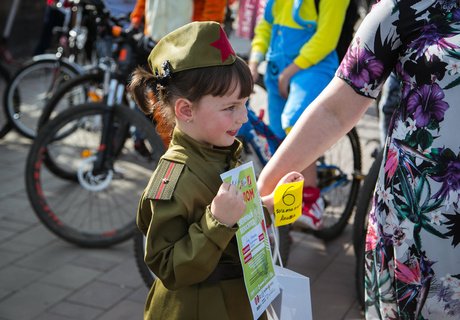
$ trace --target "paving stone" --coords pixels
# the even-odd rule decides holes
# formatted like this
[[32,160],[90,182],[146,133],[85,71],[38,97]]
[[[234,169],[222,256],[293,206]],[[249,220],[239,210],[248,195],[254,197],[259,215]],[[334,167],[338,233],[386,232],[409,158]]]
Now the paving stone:
[[43,246],[48,244],[58,239],[56,236],[49,231],[41,224],[36,224],[25,232],[19,233],[15,240],[22,243],[30,244],[36,246]]
[[360,308],[359,304],[356,300],[355,302],[351,307],[350,309],[344,317],[344,320],[357,320],[364,319],[364,313]]
[[99,281],[94,281],[88,285],[78,290],[67,299],[69,301],[99,308],[108,308],[113,306],[117,303],[123,298],[129,295],[133,291],[130,289],[121,287],[121,286],[111,284]]
[[[39,221],[33,212],[24,190],[20,192],[21,196],[8,196],[7,193],[4,197],[0,198],[0,203],[2,203],[1,216],[3,218],[8,218],[13,221],[22,221],[28,223],[35,223]],[[0,188],[0,192],[2,192],[1,187]]]
[[[11,290],[7,290],[4,288],[0,288],[0,301],[4,299],[10,294],[11,294]],[[134,298],[133,300],[135,300]]]
[[132,302],[134,301],[124,300],[119,303],[112,308],[107,312],[97,319],[100,320],[136,320],[143,319],[143,315],[144,305],[140,303]]
[[127,287],[136,288],[143,284],[143,281],[138,271],[133,254],[133,258],[126,261],[120,264],[108,272],[103,274],[98,280],[111,283],[115,283],[123,285]]
[[21,164],[21,168],[17,167],[11,168],[7,168],[10,170],[3,171],[5,170],[0,171],[3,172],[0,178],[4,181],[14,181],[11,183],[4,183],[0,184],[0,194],[4,197],[9,197],[13,196],[17,194],[24,194],[25,187],[22,178],[19,184],[15,177],[22,176],[23,169]]
[[103,313],[103,309],[91,307],[66,301],[58,303],[48,310],[48,314],[59,317],[67,317],[64,319],[88,320],[94,319]]
[[149,289],[143,284],[135,290],[132,294],[127,297],[127,299],[140,303],[144,305],[149,291]]
[[[9,229],[7,229],[0,227],[0,242],[3,241],[4,241],[12,237],[17,233]],[[0,264],[1,266],[1,261]],[[1,224],[1,220],[0,222]]]
[[34,283],[18,292],[10,296],[6,299],[0,302],[0,317],[13,320],[30,320],[35,319],[37,315],[45,311],[47,308],[66,297],[70,292],[70,290],[60,288],[41,283]]
[[[30,228],[33,223],[15,220],[8,216],[6,216],[0,219],[0,229],[3,229],[11,231],[16,233],[23,232],[27,229]],[[37,221],[33,222],[36,223]]]
[[1,256],[0,263],[0,271],[1,269],[1,268],[11,263],[21,257],[21,254],[17,253],[15,253],[1,249],[0,250],[0,258]]
[[84,249],[79,248],[75,248],[68,244],[61,241],[56,241],[40,248],[33,253],[17,262],[17,264],[22,266],[26,266],[33,269],[43,271],[50,272],[71,261],[76,257],[84,252]]
[[0,281],[2,289],[12,291],[16,291],[24,288],[28,286],[32,282],[39,278],[43,273],[38,271],[20,267],[11,263],[7,267],[0,269]]
[[80,288],[88,283],[100,275],[100,272],[90,269],[72,265],[71,264],[67,264],[58,268],[54,271],[48,274],[44,277],[40,279],[40,281],[51,284],[64,287],[64,288],[75,289]]
[[[13,238],[3,242],[4,243],[0,243],[0,249],[3,250],[16,253],[24,254],[28,254],[36,250],[36,246],[30,245],[31,244],[20,243],[16,241],[16,237],[13,237]],[[17,237],[19,236],[21,235],[17,235]]]
[[33,319],[36,320],[73,320],[76,318],[71,318],[66,316],[58,315],[51,314],[47,312],[41,314],[37,317]]
[[105,257],[101,257],[96,253],[87,253],[89,254],[79,256],[75,258],[72,262],[73,264],[78,266],[91,268],[95,270],[103,271],[107,271],[113,268],[114,264],[118,263],[118,261],[113,261],[115,260],[108,259]]

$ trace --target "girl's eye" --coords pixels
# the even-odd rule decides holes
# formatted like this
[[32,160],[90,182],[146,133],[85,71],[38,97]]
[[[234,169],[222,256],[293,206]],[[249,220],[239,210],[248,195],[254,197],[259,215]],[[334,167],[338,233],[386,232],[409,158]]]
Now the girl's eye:
[[236,106],[231,106],[227,108],[228,111],[232,111],[235,110]]

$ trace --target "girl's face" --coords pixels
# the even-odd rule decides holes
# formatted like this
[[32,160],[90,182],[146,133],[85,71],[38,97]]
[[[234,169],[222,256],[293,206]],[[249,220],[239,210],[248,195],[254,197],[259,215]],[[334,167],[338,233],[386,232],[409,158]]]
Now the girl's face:
[[221,97],[209,95],[204,96],[196,103],[194,103],[192,110],[192,120],[188,125],[188,134],[194,139],[200,142],[220,147],[225,147],[233,144],[238,131],[244,123],[248,121],[247,112],[245,104],[249,98],[238,99],[240,89],[239,84],[232,94]]

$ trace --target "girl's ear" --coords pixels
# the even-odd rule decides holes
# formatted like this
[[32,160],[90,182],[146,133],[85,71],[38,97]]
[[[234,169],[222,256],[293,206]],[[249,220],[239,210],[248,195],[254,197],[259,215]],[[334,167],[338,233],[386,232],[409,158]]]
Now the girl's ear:
[[192,120],[192,104],[188,99],[182,98],[178,98],[175,103],[175,114],[177,119],[182,121],[189,122]]

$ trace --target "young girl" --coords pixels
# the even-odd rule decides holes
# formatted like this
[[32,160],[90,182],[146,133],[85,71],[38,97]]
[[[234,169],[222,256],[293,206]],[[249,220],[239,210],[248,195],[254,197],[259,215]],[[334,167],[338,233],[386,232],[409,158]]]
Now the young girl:
[[[147,298],[144,319],[252,319],[252,313],[244,284],[235,235],[238,229],[237,222],[243,214],[245,207],[242,195],[235,186],[221,182],[220,174],[238,165],[241,144],[235,137],[239,129],[247,120],[246,102],[252,91],[253,83],[249,68],[234,52],[224,32],[217,22],[194,22],[178,29],[164,37],[151,52],[148,62],[153,74],[140,70],[136,70],[130,85],[131,92],[144,112],[148,114],[161,114],[171,130],[165,132],[171,139],[168,151],[161,159],[140,200],[137,218],[138,227],[146,237],[146,248],[145,261],[158,278],[153,285]],[[299,173],[292,173],[282,178],[281,182],[294,181],[303,178]],[[272,206],[273,199],[271,195],[263,199],[267,206]]]

